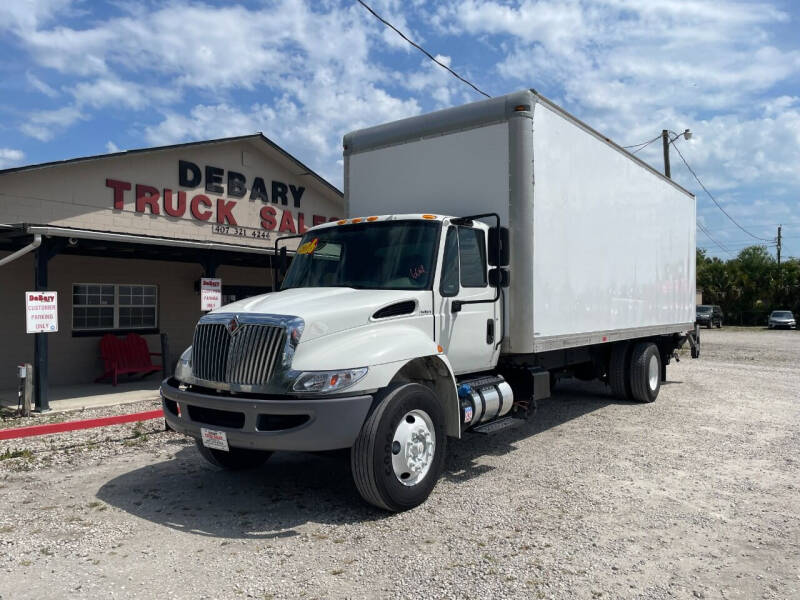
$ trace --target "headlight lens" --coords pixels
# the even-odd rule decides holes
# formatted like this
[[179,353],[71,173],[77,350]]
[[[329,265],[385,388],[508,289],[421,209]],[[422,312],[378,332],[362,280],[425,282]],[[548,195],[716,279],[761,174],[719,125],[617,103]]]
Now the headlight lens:
[[367,374],[368,367],[334,371],[322,371],[302,372],[295,381],[292,389],[297,392],[307,392],[322,393],[339,391],[351,386],[360,380]]
[[188,383],[191,381],[192,373],[192,346],[189,346],[182,354],[177,363],[174,376],[179,381]]

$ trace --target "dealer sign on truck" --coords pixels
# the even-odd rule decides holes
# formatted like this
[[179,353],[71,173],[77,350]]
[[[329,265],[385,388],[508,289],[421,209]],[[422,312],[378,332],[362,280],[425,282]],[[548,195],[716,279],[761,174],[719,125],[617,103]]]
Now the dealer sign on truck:
[[58,331],[58,315],[57,292],[45,291],[46,292],[28,291],[25,294],[26,316],[26,333],[49,333]]

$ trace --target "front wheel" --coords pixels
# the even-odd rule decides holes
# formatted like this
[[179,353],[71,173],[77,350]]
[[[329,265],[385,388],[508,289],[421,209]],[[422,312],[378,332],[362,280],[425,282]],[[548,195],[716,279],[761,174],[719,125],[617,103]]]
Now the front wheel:
[[351,464],[354,481],[359,492],[366,501],[385,510],[396,512],[416,507],[427,499],[437,482],[443,467],[446,443],[443,408],[432,391],[421,384],[407,383],[391,389],[381,400],[364,424],[351,452]]
[[200,455],[213,465],[228,470],[237,470],[254,468],[260,466],[270,458],[272,452],[257,450],[231,447],[228,452],[222,450],[212,449],[205,447],[200,440],[196,440],[196,445]]

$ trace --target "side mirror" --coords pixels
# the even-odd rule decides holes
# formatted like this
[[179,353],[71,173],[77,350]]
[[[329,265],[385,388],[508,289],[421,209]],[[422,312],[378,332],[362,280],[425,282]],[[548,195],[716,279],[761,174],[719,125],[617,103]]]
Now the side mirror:
[[[499,232],[497,227],[493,227],[489,229],[488,246],[488,264],[491,266],[498,266],[503,267],[509,265],[510,260],[509,230],[505,227],[500,227]],[[498,264],[498,253],[500,260],[500,264]]]
[[499,268],[495,267],[495,268],[490,269],[488,274],[490,287],[501,287],[505,288],[509,287],[510,281],[510,272],[506,269]]
[[284,276],[288,269],[288,261],[287,250],[285,246],[278,249],[272,260],[273,278],[273,291],[279,291]]
[[279,250],[278,268],[281,276],[288,270],[288,261],[287,250],[286,246],[282,246]]

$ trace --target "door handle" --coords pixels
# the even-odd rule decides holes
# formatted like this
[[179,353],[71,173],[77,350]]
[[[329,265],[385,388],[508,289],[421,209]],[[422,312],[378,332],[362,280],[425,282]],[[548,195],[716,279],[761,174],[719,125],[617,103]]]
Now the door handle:
[[494,342],[495,330],[495,324],[494,319],[487,319],[486,344],[491,344]]

